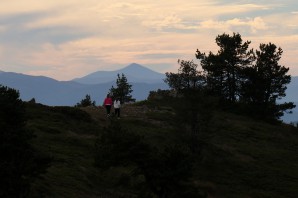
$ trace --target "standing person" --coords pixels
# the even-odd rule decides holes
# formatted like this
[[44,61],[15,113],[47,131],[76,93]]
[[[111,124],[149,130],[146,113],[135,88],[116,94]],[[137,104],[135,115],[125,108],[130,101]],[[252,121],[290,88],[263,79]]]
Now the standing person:
[[112,99],[108,93],[106,97],[104,100],[103,106],[105,106],[108,118],[110,115],[110,113],[111,107],[113,103]]
[[114,102],[115,115],[116,115],[119,120],[120,118],[120,111],[121,103],[119,98],[117,98]]

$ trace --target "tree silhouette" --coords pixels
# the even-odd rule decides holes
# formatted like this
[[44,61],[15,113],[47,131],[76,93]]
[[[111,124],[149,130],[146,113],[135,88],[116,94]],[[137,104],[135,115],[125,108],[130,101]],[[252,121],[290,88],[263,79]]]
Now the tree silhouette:
[[27,197],[30,189],[30,183],[41,173],[45,171],[49,163],[49,158],[43,156],[34,149],[29,143],[33,136],[32,132],[26,130],[25,126],[26,116],[24,103],[19,98],[19,92],[13,89],[0,85],[0,158],[0,197],[4,198],[17,197]]
[[121,102],[122,103],[135,101],[135,99],[133,99],[131,93],[133,92],[132,87],[132,85],[128,83],[126,76],[122,73],[121,77],[120,74],[117,74],[116,87],[112,86],[110,90],[111,97],[112,96],[115,100],[115,98],[119,98]]
[[286,96],[285,91],[287,89],[286,85],[290,83],[291,79],[291,76],[286,74],[290,69],[280,65],[279,66],[279,61],[283,52],[281,48],[277,48],[275,44],[270,43],[268,44],[260,44],[259,50],[256,50],[256,63],[251,67],[246,69],[245,76],[248,78],[244,81],[243,90],[243,95],[242,99],[247,102],[255,106],[257,111],[260,115],[269,117],[274,118],[278,118],[282,116],[284,111],[294,108],[295,106],[292,102],[280,104],[277,104],[278,99]]
[[190,126],[191,141],[190,145],[193,152],[199,151],[199,136],[206,132],[208,124],[211,119],[211,115],[210,115],[213,110],[213,105],[211,103],[216,101],[207,94],[205,81],[205,77],[202,73],[197,70],[197,66],[193,61],[189,61],[179,60],[180,68],[178,69],[178,73],[166,73],[166,78],[164,81],[172,88],[177,92],[178,96],[175,101],[176,105],[174,107],[176,117],[175,122],[179,123],[179,127],[190,128],[187,126]]
[[94,100],[92,103],[91,96],[87,94],[84,99],[81,100],[79,104],[78,102],[76,105],[76,107],[80,107],[95,106],[96,105]]
[[197,69],[198,64],[196,64],[192,61],[178,60],[179,65],[180,63],[180,68],[178,69],[178,73],[172,73],[167,72],[166,75],[166,79],[164,80],[169,86],[170,87],[179,92],[183,92],[184,90],[195,89],[201,89],[205,81],[204,80],[204,76]]
[[233,35],[224,34],[217,36],[216,41],[217,44],[220,48],[217,54],[211,52],[207,55],[197,50],[196,52],[196,56],[201,62],[202,68],[206,77],[206,88],[213,94],[220,97],[222,102],[229,102],[224,104],[245,104],[244,109],[250,113],[263,118],[277,119],[281,117],[285,111],[290,110],[296,106],[291,102],[281,104],[277,104],[279,99],[285,96],[286,85],[290,82],[291,78],[287,73],[289,69],[278,64],[282,54],[282,49],[271,43],[267,44],[260,44],[260,49],[255,51],[249,48],[250,41],[243,42],[240,34],[233,33]]
[[234,103],[239,99],[241,84],[242,73],[243,69],[251,65],[254,58],[253,51],[248,49],[250,41],[243,42],[240,33],[235,33],[231,36],[225,33],[216,37],[216,43],[219,47],[218,53],[214,55],[211,51],[208,55],[197,50],[196,57],[201,60],[201,64],[203,69],[207,74],[207,83],[216,94],[228,101]]

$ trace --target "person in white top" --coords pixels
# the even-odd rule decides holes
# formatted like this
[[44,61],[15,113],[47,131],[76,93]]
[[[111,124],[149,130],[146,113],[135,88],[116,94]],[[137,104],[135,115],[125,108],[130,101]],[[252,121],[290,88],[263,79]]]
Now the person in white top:
[[121,103],[119,98],[118,98],[114,101],[114,106],[115,114],[119,120],[120,117],[120,111]]

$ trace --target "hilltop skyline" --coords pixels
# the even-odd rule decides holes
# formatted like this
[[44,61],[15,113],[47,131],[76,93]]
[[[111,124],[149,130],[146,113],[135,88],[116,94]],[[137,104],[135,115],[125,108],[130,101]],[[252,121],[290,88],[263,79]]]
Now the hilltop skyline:
[[260,43],[267,43],[271,42],[282,48],[284,52],[280,64],[290,68],[289,75],[298,76],[298,2],[291,0],[279,1],[275,0],[241,1],[222,0],[200,1],[194,0],[182,1],[182,0],[150,2],[143,0],[128,0],[120,2],[115,0],[86,1],[80,0],[65,1],[51,0],[38,1],[34,0],[23,1],[11,0],[5,0],[1,3],[0,12],[0,70],[4,71],[46,76],[59,80],[70,80],[74,78],[83,76],[96,71],[111,71],[119,69],[131,63],[138,63],[159,73],[176,72],[179,67],[177,59],[192,60],[198,63],[194,56],[197,49],[203,52],[216,52],[218,48],[215,43],[216,36],[225,33],[231,34],[238,31],[244,41],[248,40],[252,42],[250,47],[257,49]]

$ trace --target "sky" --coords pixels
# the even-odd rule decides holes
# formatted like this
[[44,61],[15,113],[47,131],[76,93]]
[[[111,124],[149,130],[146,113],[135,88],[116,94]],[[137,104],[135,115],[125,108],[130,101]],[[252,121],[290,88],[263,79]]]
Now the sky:
[[261,43],[273,43],[284,50],[279,64],[290,68],[288,74],[298,77],[298,1],[294,0],[190,0],[129,0],[123,1],[113,0],[1,0],[0,9],[0,70],[8,72],[14,72],[32,75],[48,76],[57,80],[69,80],[98,71],[111,71],[123,68],[131,63],[137,63],[160,73],[171,72],[177,72],[179,67],[177,60],[192,60],[199,65],[199,61],[194,57],[197,49],[203,52],[217,52],[218,47],[215,43],[215,38],[224,33],[230,34],[239,33],[244,41],[251,41],[250,48],[258,49]]

